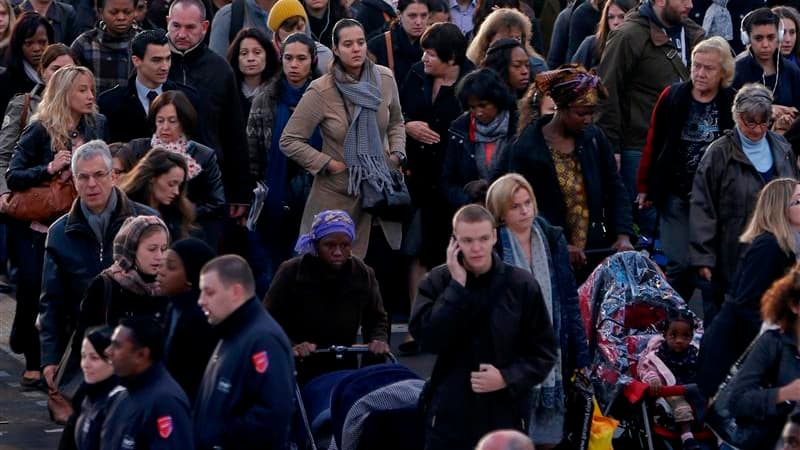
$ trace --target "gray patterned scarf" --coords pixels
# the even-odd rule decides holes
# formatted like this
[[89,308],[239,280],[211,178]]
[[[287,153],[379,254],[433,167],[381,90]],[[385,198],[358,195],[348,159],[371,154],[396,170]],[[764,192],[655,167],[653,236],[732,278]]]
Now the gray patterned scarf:
[[367,181],[380,191],[391,185],[391,175],[387,164],[377,117],[377,112],[382,100],[380,85],[380,75],[375,65],[368,60],[363,67],[360,80],[353,83],[337,64],[334,69],[334,81],[345,102],[355,106],[349,117],[350,123],[344,142],[344,159],[348,169],[348,194],[355,195],[360,193],[362,181]]

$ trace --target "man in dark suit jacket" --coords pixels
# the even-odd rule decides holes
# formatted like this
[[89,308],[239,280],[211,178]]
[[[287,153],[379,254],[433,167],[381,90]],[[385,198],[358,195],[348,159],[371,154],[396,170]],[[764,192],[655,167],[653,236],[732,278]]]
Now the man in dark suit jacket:
[[[198,111],[202,106],[195,90],[188,86],[168,80],[168,76],[171,63],[171,52],[165,32],[161,30],[147,30],[136,35],[131,43],[133,64],[137,73],[129,79],[127,85],[118,85],[100,94],[98,101],[99,110],[107,117],[109,142],[128,142],[134,139],[151,136],[153,131],[148,119],[149,106],[153,99],[164,91],[177,90],[183,91]],[[206,143],[204,136],[193,136],[192,138],[201,143]],[[204,130],[201,125],[197,130]]]

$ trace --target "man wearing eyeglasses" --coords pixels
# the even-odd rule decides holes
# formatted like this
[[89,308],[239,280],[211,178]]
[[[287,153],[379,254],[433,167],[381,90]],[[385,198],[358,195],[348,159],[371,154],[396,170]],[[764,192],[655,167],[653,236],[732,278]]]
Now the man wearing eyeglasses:
[[[112,158],[108,147],[103,141],[93,140],[77,148],[71,155],[71,168],[78,197],[70,211],[52,224],[47,234],[40,303],[40,333],[43,373],[48,386],[56,388],[54,381],[56,370],[77,319],[80,302],[91,280],[112,263],[112,242],[119,229],[127,218],[142,215],[159,215],[153,209],[132,201],[121,191],[114,187],[112,179]],[[63,381],[69,380],[70,376],[62,376]],[[70,369],[77,371],[77,366]]]
[[555,337],[539,286],[530,273],[504,263],[493,251],[497,239],[494,218],[484,207],[472,204],[461,208],[453,218],[454,235],[448,247],[446,264],[437,267],[420,283],[409,326],[410,332],[425,350],[438,355],[432,375],[420,399],[425,412],[425,449],[465,450],[474,448],[480,438],[489,432],[500,429],[511,429],[527,432],[531,408],[531,387],[546,379],[556,360]]

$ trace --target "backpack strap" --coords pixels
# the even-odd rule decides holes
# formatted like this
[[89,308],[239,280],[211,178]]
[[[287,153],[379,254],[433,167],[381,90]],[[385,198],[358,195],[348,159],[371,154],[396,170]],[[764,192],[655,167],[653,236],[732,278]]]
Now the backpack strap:
[[18,136],[20,136],[25,127],[26,127],[30,111],[31,97],[32,97],[30,93],[25,93],[24,96],[23,106],[21,111],[19,125],[19,131]]
[[229,42],[233,42],[238,32],[242,29],[244,22],[244,0],[233,0],[231,4],[230,26],[229,29]]
[[100,274],[103,281],[103,289],[104,287],[103,295],[105,311],[105,320],[106,324],[109,324],[109,314],[112,296],[112,284],[110,278],[104,274]]
[[385,43],[386,43],[387,59],[388,66],[390,70],[394,73],[394,59],[393,46],[391,34],[391,30],[384,33]]

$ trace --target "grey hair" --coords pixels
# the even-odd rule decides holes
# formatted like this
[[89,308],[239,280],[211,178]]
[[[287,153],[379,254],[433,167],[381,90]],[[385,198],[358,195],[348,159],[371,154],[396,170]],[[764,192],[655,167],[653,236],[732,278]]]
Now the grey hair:
[[85,143],[77,148],[72,154],[71,167],[73,174],[77,174],[77,163],[80,161],[84,161],[92,159],[96,157],[102,157],[105,164],[108,170],[111,171],[113,166],[112,157],[108,146],[103,140],[96,139]]
[[761,83],[750,83],[742,86],[735,96],[732,109],[733,116],[741,116],[742,114],[771,117],[771,110],[773,102],[772,92]]

